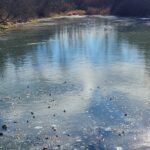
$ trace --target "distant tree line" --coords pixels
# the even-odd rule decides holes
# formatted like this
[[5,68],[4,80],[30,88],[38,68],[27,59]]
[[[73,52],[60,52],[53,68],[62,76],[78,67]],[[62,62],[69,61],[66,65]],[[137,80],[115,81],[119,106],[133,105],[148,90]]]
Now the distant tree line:
[[88,8],[93,8],[97,9],[106,8],[110,8],[110,12],[107,12],[110,14],[122,16],[140,16],[138,17],[146,16],[150,16],[150,0],[0,0],[0,23],[11,21],[21,22],[26,21],[29,19],[40,17],[44,17],[49,16],[50,12],[51,13],[63,12],[75,9],[88,10]]
[[112,10],[111,13],[115,15],[126,17],[130,16],[133,17],[150,17],[150,0],[115,0],[111,9]]

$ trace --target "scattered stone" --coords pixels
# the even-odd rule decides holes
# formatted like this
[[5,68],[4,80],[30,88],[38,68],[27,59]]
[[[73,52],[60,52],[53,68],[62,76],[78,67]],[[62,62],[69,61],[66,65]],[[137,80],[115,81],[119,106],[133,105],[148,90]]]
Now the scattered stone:
[[18,122],[16,121],[12,122],[16,124]]
[[29,85],[26,87],[29,88]]
[[48,95],[51,96],[51,93]]
[[53,114],[53,118],[54,117],[57,115]]
[[71,135],[67,134],[68,137],[71,137],[69,136]]
[[66,110],[62,111],[65,113],[66,113]]
[[118,135],[119,136],[121,136],[120,132]]
[[44,139],[48,140],[50,138],[47,137]]
[[68,82],[66,81],[63,83],[66,84]]
[[29,123],[28,119],[26,122]]
[[35,119],[35,116],[33,116],[33,119]]
[[34,112],[31,112],[31,115],[34,115]]
[[45,147],[41,150],[47,150],[49,149]]
[[125,113],[124,116],[127,116],[127,113]]
[[124,130],[123,132],[122,130],[122,134],[125,134]]
[[52,129],[55,133],[56,129],[53,127],[52,128]]
[[62,145],[58,145],[56,146],[60,148],[61,146]]
[[7,125],[2,125],[2,129],[5,130],[7,130]]
[[58,135],[55,136],[58,138]]
[[53,129],[54,132],[56,132],[56,129]]
[[97,88],[100,89],[99,85]]
[[47,107],[50,109],[50,106]]
[[0,133],[0,136],[3,136],[3,133]]

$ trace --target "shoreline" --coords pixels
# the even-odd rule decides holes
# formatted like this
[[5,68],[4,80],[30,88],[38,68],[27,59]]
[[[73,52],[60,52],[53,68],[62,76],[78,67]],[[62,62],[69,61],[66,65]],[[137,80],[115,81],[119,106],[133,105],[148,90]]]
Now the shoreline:
[[107,15],[109,14],[107,8],[104,12],[103,8],[101,11],[101,9],[95,10],[90,10],[89,12],[85,10],[75,9],[76,10],[72,10],[64,12],[52,13],[48,15],[50,16],[45,17],[37,18],[39,17],[35,18],[32,18],[27,21],[21,22],[17,22],[17,21],[15,22],[11,21],[13,22],[9,21],[5,23],[7,24],[0,24],[0,33],[6,30],[7,30],[18,27],[19,26],[29,24],[33,24],[37,23],[41,20],[43,19],[47,19],[51,18],[51,19],[63,17],[74,16],[78,16],[93,15]]
[[145,17],[121,17],[110,15],[94,14],[93,15],[81,14],[68,15],[67,13],[62,13],[58,14],[53,14],[48,17],[37,18],[28,20],[27,22],[18,22],[14,23],[12,22],[8,22],[7,25],[1,24],[0,25],[0,34],[5,32],[6,31],[10,30],[26,25],[31,25],[36,24],[41,22],[39,21],[50,19],[57,19],[67,17],[74,17],[79,16],[77,17],[81,16],[79,17],[90,16],[95,16],[108,17],[108,16],[120,18],[125,19],[133,19],[146,20],[150,20],[150,19],[148,16],[147,18]]

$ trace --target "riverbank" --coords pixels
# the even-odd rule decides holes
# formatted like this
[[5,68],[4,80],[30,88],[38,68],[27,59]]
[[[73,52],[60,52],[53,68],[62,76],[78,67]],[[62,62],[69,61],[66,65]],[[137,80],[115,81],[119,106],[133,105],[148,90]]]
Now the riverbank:
[[34,18],[27,20],[29,21],[23,22],[14,21],[10,22],[6,22],[2,24],[0,24],[0,32],[2,32],[9,29],[15,28],[22,25],[29,24],[33,24],[38,23],[41,19],[61,17],[69,16],[80,15],[78,16],[89,15],[108,15],[110,11],[110,9],[109,8],[101,9],[90,7],[86,10],[84,10],[76,9],[64,12],[52,13],[49,14],[49,16],[40,18]]
[[37,22],[41,19],[36,18],[38,19],[33,19],[26,22],[20,22],[22,23],[18,22],[8,22],[4,24],[0,24],[0,33],[4,31],[16,28],[23,25],[32,24],[39,23]]
[[40,19],[40,23],[33,25],[25,25],[5,34],[0,39],[0,149],[7,150],[25,150],[60,149],[64,150],[69,149],[76,149],[80,150],[91,149],[115,150],[124,149],[137,149],[144,150],[144,148],[150,149],[149,143],[145,137],[149,136],[150,127],[149,126],[150,102],[150,86],[150,47],[149,36],[150,32],[149,23],[142,23],[137,20],[123,19],[117,17],[89,16],[73,16],[69,17],[55,17],[60,19]]

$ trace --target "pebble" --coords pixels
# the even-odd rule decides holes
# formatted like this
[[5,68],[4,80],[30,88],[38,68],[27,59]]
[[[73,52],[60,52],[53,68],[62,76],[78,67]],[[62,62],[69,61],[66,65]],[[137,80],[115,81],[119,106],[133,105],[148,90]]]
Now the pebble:
[[31,115],[34,115],[34,112],[31,112]]
[[56,132],[56,129],[53,129],[54,132]]
[[124,116],[127,116],[127,113],[125,113]]
[[52,129],[53,131],[57,131],[56,130],[53,126]]
[[5,130],[7,130],[7,125],[2,125],[2,129]]
[[3,133],[0,133],[0,136],[3,136]]

